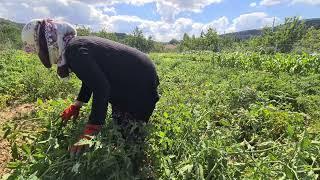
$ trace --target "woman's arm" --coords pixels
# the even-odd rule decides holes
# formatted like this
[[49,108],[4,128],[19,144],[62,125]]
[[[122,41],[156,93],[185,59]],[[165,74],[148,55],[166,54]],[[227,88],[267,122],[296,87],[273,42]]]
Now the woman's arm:
[[82,85],[79,93],[75,103],[76,105],[80,105],[80,108],[83,104],[84,103],[88,103],[88,102],[90,99],[92,94],[92,90],[86,85],[84,85],[86,84],[82,82]]
[[[89,119],[89,124],[103,124],[105,120],[110,93],[110,87],[109,82],[106,78],[104,73],[102,72],[100,68],[96,63],[94,59],[92,59],[88,53],[87,49],[83,48],[78,48],[71,53],[72,57],[68,60],[70,66],[72,70],[82,82],[88,89],[84,87],[84,91],[87,92],[92,91],[93,97],[92,108],[91,113]],[[86,96],[88,97],[90,98],[90,96]]]

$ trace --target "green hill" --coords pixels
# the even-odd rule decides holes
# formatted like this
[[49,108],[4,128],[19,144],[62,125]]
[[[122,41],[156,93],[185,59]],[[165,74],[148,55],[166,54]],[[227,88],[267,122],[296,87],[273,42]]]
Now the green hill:
[[314,18],[312,19],[306,19],[305,22],[308,27],[309,27],[313,26],[317,28],[320,28],[320,18]]
[[17,49],[21,48],[22,44],[20,36],[20,34],[24,24],[13,22],[12,21],[1,18],[0,19],[0,49],[7,48],[13,48]]
[[[251,29],[253,30],[238,31],[240,32],[228,33],[221,36],[231,36],[241,40],[245,40],[255,36],[259,36],[262,35],[262,29]],[[313,26],[317,28],[320,28],[320,18],[314,18],[312,19],[306,19],[304,20],[307,27],[311,27]]]
[[18,28],[22,29],[24,25],[23,23],[19,23],[15,22],[2,18],[0,18],[0,26],[7,25],[13,26]]

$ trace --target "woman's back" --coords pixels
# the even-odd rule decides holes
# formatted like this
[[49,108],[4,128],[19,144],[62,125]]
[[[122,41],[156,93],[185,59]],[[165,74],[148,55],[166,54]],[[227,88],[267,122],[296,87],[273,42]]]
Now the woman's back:
[[140,111],[147,108],[148,104],[154,104],[154,102],[158,101],[158,97],[156,90],[159,83],[158,77],[156,73],[155,67],[151,60],[143,53],[131,47],[109,40],[97,37],[80,36],[72,39],[67,46],[65,52],[66,61],[74,61],[76,64],[78,58],[85,58],[89,61],[95,62],[103,73],[104,73],[110,84],[111,89],[110,102],[117,105],[126,110],[131,111]]

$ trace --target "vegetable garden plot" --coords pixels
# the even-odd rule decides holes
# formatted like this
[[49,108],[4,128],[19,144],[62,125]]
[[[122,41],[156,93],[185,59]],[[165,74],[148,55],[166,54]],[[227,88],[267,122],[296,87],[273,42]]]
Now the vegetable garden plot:
[[[320,78],[318,57],[305,55],[286,55],[278,54],[273,56],[254,54],[228,53],[218,54],[208,53],[186,54],[149,54],[156,64],[160,79],[159,93],[161,97],[149,124],[146,128],[148,132],[146,144],[132,144],[119,137],[118,127],[109,119],[100,136],[93,142],[88,142],[92,148],[79,159],[70,159],[67,152],[68,146],[74,143],[88,117],[89,105],[82,111],[80,120],[61,129],[58,114],[71,102],[79,87],[79,83],[74,77],[68,82],[63,82],[56,78],[54,71],[45,71],[35,57],[30,57],[18,51],[2,52],[0,63],[2,68],[0,73],[7,78],[0,85],[0,97],[8,97],[1,106],[10,106],[11,102],[17,99],[23,102],[35,102],[37,111],[32,115],[44,130],[39,131],[33,143],[17,146],[17,157],[8,165],[15,170],[10,178],[22,177],[27,178],[56,179],[87,179],[91,178],[108,179],[152,178],[161,179],[272,179],[277,178],[296,179],[318,179],[320,163],[320,115],[318,110],[320,106]],[[7,127],[16,132],[14,122]],[[138,169],[134,162],[142,162]],[[16,85],[22,88],[11,91]],[[23,80],[24,75],[29,77],[27,81]],[[40,78],[39,74],[47,74]]]

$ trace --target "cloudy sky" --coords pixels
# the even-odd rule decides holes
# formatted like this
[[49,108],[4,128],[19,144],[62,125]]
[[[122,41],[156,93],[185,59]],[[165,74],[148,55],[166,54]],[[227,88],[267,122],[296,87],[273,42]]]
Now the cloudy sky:
[[93,30],[98,30],[103,28],[111,32],[122,32],[129,33],[137,26],[143,29],[145,35],[150,36],[159,41],[167,41],[173,38],[180,39],[184,32],[192,34],[199,35],[201,30],[205,30],[209,27],[213,27],[220,33],[232,32],[256,28],[261,28],[265,26],[272,25],[274,18],[277,23],[283,22],[285,17],[296,16],[300,16],[303,18],[311,18],[320,17],[320,0],[0,0],[0,17],[24,23],[33,18],[56,18],[65,20],[73,24],[84,25],[90,26]]

